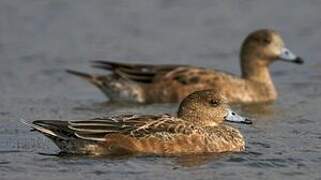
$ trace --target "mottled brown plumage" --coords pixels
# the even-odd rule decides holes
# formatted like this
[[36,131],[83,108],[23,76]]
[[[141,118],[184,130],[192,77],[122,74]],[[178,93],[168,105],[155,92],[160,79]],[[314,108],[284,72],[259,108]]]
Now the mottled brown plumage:
[[92,75],[84,75],[76,71],[68,70],[68,72],[77,75],[81,75],[99,88],[113,101],[129,101],[141,103],[156,103],[179,102],[189,94],[195,91],[214,88],[219,90],[226,97],[228,102],[233,103],[250,103],[274,101],[277,97],[277,92],[271,79],[268,67],[271,63],[277,60],[281,60],[301,64],[303,63],[302,59],[296,56],[287,49],[285,47],[281,36],[273,30],[264,29],[253,32],[247,36],[242,45],[240,53],[240,58],[242,74],[241,77],[227,73],[221,71],[203,68],[179,65],[148,65],[120,63],[105,61],[94,61],[92,66],[112,71],[111,75],[104,76]]
[[126,115],[93,119],[80,121],[76,120],[67,121],[49,120],[40,120],[34,121],[31,125],[32,128],[42,133],[54,141],[57,146],[63,151],[70,153],[96,155],[132,154],[131,153],[147,154],[170,155],[182,154],[215,152],[238,151],[244,150],[245,146],[244,138],[238,130],[224,123],[224,121],[228,121],[251,124],[250,120],[241,117],[229,110],[228,106],[224,98],[214,90],[204,90],[193,93],[184,99],[180,106],[176,117],[165,115]]

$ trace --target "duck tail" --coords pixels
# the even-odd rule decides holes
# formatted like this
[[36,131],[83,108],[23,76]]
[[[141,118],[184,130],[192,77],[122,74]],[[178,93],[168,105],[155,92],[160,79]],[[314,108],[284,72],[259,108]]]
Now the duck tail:
[[110,100],[115,101],[119,101],[134,102],[145,103],[144,90],[141,84],[130,80],[117,74],[103,75],[94,75],[68,69],[65,71],[70,74],[72,74],[88,81],[92,84],[99,88]]
[[65,131],[67,128],[67,123],[63,121],[55,120],[38,120],[34,121],[31,123],[21,118],[20,121],[21,122],[32,128],[32,130],[38,131],[39,132],[52,139],[56,139],[56,138],[65,140],[69,139],[68,135],[70,132]]
[[101,89],[104,83],[105,79],[106,78],[101,78],[102,76],[101,77],[96,75],[91,74],[82,72],[69,69],[66,69],[66,72],[70,74],[74,75],[83,79],[98,87],[100,89]]
[[86,80],[90,80],[94,79],[94,76],[90,74],[82,72],[69,69],[66,69],[66,72],[73,75],[80,77]]
[[70,153],[81,154],[87,153],[89,152],[85,150],[83,152],[82,149],[86,148],[88,145],[88,141],[84,141],[78,138],[73,130],[68,128],[69,125],[67,121],[53,120],[36,120],[31,123],[23,119],[20,119],[21,122],[32,128],[32,131],[35,131],[39,132],[44,135],[55,143],[58,148],[63,152]]

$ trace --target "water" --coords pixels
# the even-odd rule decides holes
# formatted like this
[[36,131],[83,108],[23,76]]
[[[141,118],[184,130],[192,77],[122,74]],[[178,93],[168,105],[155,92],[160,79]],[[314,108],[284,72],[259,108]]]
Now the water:
[[[182,0],[98,0],[94,1],[30,0],[1,0],[0,5],[0,169],[0,179],[174,179],[321,179],[321,159],[321,80],[321,21],[320,16],[321,2],[317,0],[280,0],[260,1],[244,0],[236,2],[228,0],[220,1],[206,0],[202,1]],[[63,68],[70,68],[91,72],[103,72],[89,68],[88,59],[104,59],[129,62],[190,64],[226,70],[235,73],[240,73],[237,58],[239,47],[245,35],[256,29],[267,27],[272,28],[281,32],[289,49],[306,59],[306,63],[301,66],[279,62],[272,65],[271,70],[274,81],[279,91],[280,97],[272,106],[239,106],[234,108],[239,112],[255,119],[255,124],[251,126],[232,125],[240,129],[246,138],[247,150],[242,153],[233,153],[177,157],[119,157],[111,159],[56,156],[59,151],[52,143],[40,134],[31,131],[17,120],[22,117],[30,121],[36,119],[82,119],[104,115],[127,113],[152,113],[175,112],[177,105],[163,105],[141,106],[106,103],[103,95],[93,87],[77,78],[66,74]]]

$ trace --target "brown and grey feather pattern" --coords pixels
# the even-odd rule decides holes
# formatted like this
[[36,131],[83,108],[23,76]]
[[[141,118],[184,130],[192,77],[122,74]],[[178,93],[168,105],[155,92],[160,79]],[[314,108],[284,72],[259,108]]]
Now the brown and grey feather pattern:
[[[66,136],[70,135],[71,137],[75,136],[89,140],[98,140],[105,141],[104,137],[108,134],[116,133],[120,133],[124,135],[128,135],[134,137],[142,137],[156,133],[160,133],[164,132],[177,134],[175,133],[189,134],[197,130],[195,126],[189,122],[166,115],[161,115],[157,116],[153,115],[121,115],[123,116],[118,116],[102,118],[97,118],[85,121],[83,120],[78,121],[76,120],[67,121],[43,120],[37,120],[32,123],[45,127],[49,128],[54,131],[58,134],[62,136]],[[97,138],[101,136],[101,139]]]
[[[102,138],[107,134],[116,133],[120,133],[124,135],[128,135],[134,137],[142,137],[156,133],[166,132],[167,133],[179,133],[188,134],[197,129],[191,123],[165,115],[156,116],[150,115],[139,116],[135,115],[129,115],[125,116],[118,116],[114,117],[106,118],[95,119],[87,121],[68,121],[68,128],[74,131],[76,136],[83,137],[89,140],[93,134],[95,139],[91,140],[97,140],[97,135],[100,134]],[[103,141],[105,139],[100,139]]]

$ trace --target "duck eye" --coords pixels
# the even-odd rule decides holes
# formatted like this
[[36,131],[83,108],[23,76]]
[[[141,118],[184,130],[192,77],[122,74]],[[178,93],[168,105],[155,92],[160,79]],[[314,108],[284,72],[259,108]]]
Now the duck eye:
[[272,41],[266,38],[263,39],[264,44],[270,44],[271,42]]
[[210,100],[209,105],[210,103],[210,105],[215,107],[219,105],[219,101],[215,100]]

